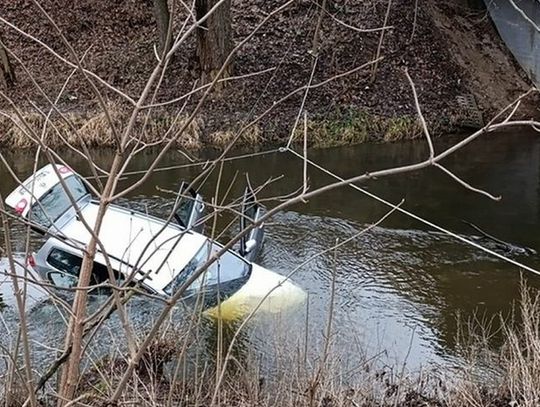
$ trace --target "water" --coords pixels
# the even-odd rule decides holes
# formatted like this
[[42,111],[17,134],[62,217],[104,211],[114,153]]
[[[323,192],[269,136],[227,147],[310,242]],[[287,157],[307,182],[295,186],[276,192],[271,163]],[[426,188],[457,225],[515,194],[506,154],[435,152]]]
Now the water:
[[[357,354],[368,356],[385,352],[386,363],[406,363],[412,369],[427,366],[452,366],[461,361],[456,348],[457,313],[465,318],[478,314],[489,318],[501,313],[508,314],[519,297],[520,273],[519,269],[398,213],[394,213],[380,225],[364,233],[337,251],[325,253],[299,269],[293,278],[309,295],[309,349],[319,350],[326,324],[334,269],[336,274],[335,311],[333,323],[333,345],[347,355],[353,365]],[[465,189],[435,168],[378,180],[365,184],[368,190],[396,203],[404,199],[404,208],[535,268],[540,268],[539,255],[519,251],[523,247],[540,250],[539,213],[540,140],[535,135],[512,133],[486,136],[442,163],[472,185],[504,197],[499,203]],[[385,214],[389,209],[347,186],[289,208],[276,216],[266,225],[266,242],[258,263],[285,275],[306,260],[336,243],[357,234]],[[260,198],[290,194],[302,187],[302,162],[287,152],[227,162],[223,167],[221,195],[233,180],[228,200],[241,196],[247,177],[254,186],[275,179],[259,194]],[[308,151],[311,159],[343,177],[348,177],[368,171],[415,162],[426,157],[427,149],[423,142],[383,145],[367,145]],[[163,216],[171,206],[170,195],[164,191],[176,189],[181,179],[191,179],[199,173],[196,167],[156,173],[122,203]],[[242,346],[266,355],[273,337],[287,332],[300,342],[304,335],[304,308],[277,322],[263,317],[249,327],[250,331],[242,341]],[[52,357],[45,346],[57,346],[64,324],[62,313],[51,303],[33,304],[29,316],[32,338],[36,345],[38,359],[45,361]],[[139,298],[130,311],[137,326],[144,330],[159,309],[159,305],[148,306]],[[23,179],[31,172],[33,157],[22,153],[8,155],[8,160]],[[483,238],[463,221],[473,223],[486,232],[513,245],[509,250]],[[330,182],[331,178],[315,169],[309,169],[309,184],[312,189]],[[0,191],[4,197],[16,185],[2,167]],[[206,198],[213,196],[218,175],[213,173],[200,190]],[[130,170],[146,169],[156,152],[139,156]],[[160,166],[176,165],[186,161],[180,153],[170,152]],[[24,233],[14,227],[15,250],[24,251]],[[70,153],[64,156],[80,172],[86,174],[88,169]],[[104,166],[113,157],[109,151],[97,151],[96,160]],[[540,287],[540,277],[524,273],[524,277],[531,286]],[[114,317],[101,334],[110,337],[117,323]],[[457,139],[447,138],[436,142],[438,151]],[[122,181],[122,187],[134,181],[135,175]],[[223,228],[231,218],[226,216],[218,222]],[[2,313],[9,327],[10,311]],[[212,157],[212,152],[204,152],[198,158]]]

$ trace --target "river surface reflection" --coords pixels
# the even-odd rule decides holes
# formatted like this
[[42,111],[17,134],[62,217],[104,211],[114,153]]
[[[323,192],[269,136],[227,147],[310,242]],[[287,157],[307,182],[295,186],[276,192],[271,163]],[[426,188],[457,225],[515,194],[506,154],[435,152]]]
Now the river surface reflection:
[[[301,268],[293,280],[309,293],[309,346],[318,350],[326,323],[333,271],[336,275],[334,345],[354,363],[355,355],[374,355],[384,351],[389,363],[406,361],[410,368],[435,364],[450,366],[460,362],[455,348],[456,314],[466,318],[476,313],[489,318],[500,312],[508,315],[519,296],[520,272],[518,268],[462,243],[402,214],[394,213],[382,223],[364,233],[337,251],[323,254]],[[471,184],[504,198],[498,203],[465,189],[440,171],[432,168],[414,173],[376,180],[364,185],[368,190],[396,204],[404,199],[404,208],[535,268],[540,268],[539,256],[500,248],[493,241],[478,238],[479,234],[465,222],[473,223],[489,234],[516,246],[540,250],[539,217],[540,140],[535,135],[514,133],[487,136],[444,161],[447,167]],[[289,208],[275,216],[266,226],[266,242],[258,263],[285,275],[307,259],[331,246],[358,233],[385,214],[388,208],[347,186]],[[228,162],[223,166],[222,186],[233,182],[229,199],[241,196],[247,177],[254,186],[275,178],[260,194],[260,198],[291,194],[302,186],[302,162],[288,153],[276,153]],[[423,142],[368,145],[308,151],[311,159],[343,177],[417,161],[426,157],[427,149]],[[122,203],[163,217],[172,204],[166,191],[177,188],[181,179],[191,179],[200,171],[195,167],[157,172]],[[290,333],[293,347],[305,337],[304,309],[277,322],[261,319],[253,325],[244,345],[265,354],[274,336]],[[29,315],[34,342],[57,347],[64,323],[51,303],[36,304]],[[30,175],[33,159],[29,154],[8,154],[7,159],[22,178]],[[144,327],[155,316],[140,298],[130,309],[136,324]],[[332,178],[311,167],[309,174],[310,189],[331,182]],[[16,184],[2,167],[0,190],[4,198]],[[214,195],[218,171],[204,183],[201,191],[206,198]],[[145,169],[157,153],[139,156],[129,170]],[[186,161],[181,153],[171,152],[159,166],[173,166]],[[65,158],[81,173],[88,174],[88,167],[71,153]],[[24,234],[14,227],[17,251],[24,251]],[[97,151],[96,160],[103,165],[111,161],[110,151]],[[540,277],[524,273],[528,285],[540,287]],[[436,142],[437,149],[442,149],[456,139],[448,138]],[[4,329],[9,329],[9,311],[4,311],[5,320]],[[122,181],[121,187],[133,182],[135,175]],[[108,324],[107,332],[114,332],[115,319]],[[199,159],[212,156],[211,152],[200,153]],[[222,228],[230,219],[226,217],[219,222]],[[50,359],[50,352],[44,352],[42,359]],[[4,294],[6,302],[12,305],[9,294]]]

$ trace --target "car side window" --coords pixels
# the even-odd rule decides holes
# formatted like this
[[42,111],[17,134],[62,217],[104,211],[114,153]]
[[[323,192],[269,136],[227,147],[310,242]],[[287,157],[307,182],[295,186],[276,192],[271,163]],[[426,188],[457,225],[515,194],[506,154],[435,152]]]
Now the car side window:
[[79,275],[82,263],[82,258],[78,256],[59,249],[52,249],[47,259],[47,262],[56,269],[61,271],[72,275],[78,277]]
[[[77,282],[79,276],[82,264],[82,259],[80,256],[55,248],[52,249],[47,258],[47,263],[56,269],[70,276],[75,277]],[[95,285],[107,281],[109,278],[107,267],[98,263],[94,263],[91,281],[91,285]],[[59,284],[63,286],[65,284]]]
[[48,279],[56,286],[65,288],[69,288],[77,286],[78,278],[69,274],[63,272],[57,271],[52,271],[48,273]]

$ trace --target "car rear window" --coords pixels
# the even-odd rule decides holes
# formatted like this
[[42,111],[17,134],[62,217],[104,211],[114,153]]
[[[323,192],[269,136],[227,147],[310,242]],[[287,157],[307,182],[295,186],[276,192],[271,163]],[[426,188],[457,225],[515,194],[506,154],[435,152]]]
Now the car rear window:
[[[39,199],[40,200],[31,207],[30,219],[34,222],[46,228],[50,227],[52,222],[54,222],[72,206],[70,201],[61,183],[58,183],[48,192]],[[67,187],[70,191],[75,201],[77,201],[84,196],[88,194],[88,191],[78,176],[73,175],[64,179]]]

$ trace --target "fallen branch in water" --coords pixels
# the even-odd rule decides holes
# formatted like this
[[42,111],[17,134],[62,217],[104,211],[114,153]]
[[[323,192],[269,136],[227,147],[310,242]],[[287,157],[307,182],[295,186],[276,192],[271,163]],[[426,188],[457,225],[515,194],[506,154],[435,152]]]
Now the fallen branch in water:
[[494,235],[489,234],[476,225],[470,222],[465,220],[461,220],[461,221],[475,230],[480,233],[483,237],[493,241],[498,244],[503,246],[508,252],[515,252],[516,250],[520,251],[524,254],[532,255],[537,254],[537,251],[529,247],[519,246],[512,243],[506,242],[493,236]]

